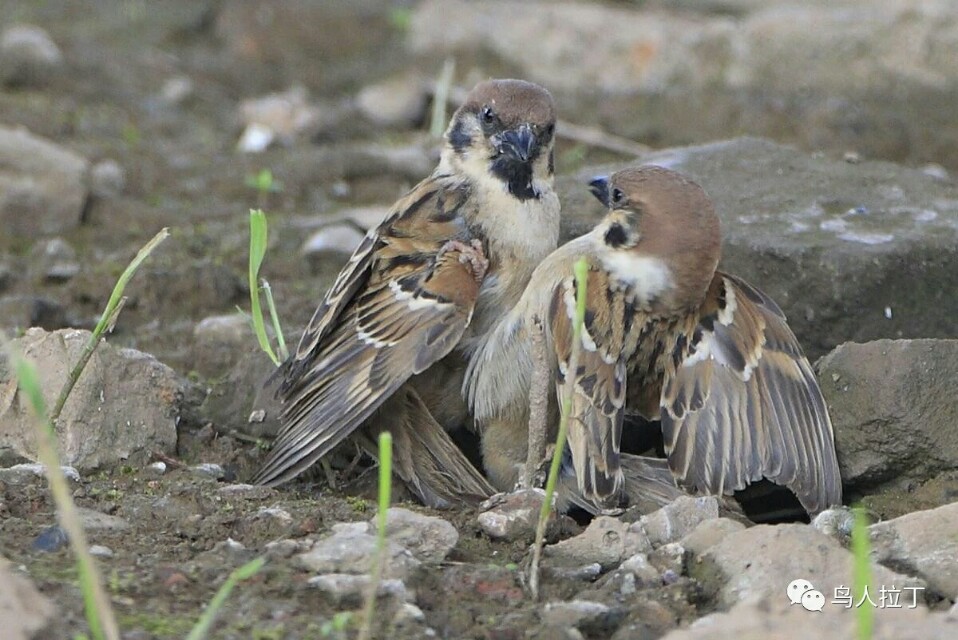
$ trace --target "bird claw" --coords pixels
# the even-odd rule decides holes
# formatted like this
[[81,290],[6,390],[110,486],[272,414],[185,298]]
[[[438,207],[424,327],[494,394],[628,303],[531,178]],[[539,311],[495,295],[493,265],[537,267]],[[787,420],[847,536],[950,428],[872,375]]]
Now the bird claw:
[[477,282],[483,279],[489,267],[489,262],[485,255],[481,241],[477,239],[473,239],[469,244],[456,240],[450,240],[443,245],[440,250],[437,259],[441,259],[443,255],[449,252],[459,252],[458,260],[462,264],[468,265],[473,275]]

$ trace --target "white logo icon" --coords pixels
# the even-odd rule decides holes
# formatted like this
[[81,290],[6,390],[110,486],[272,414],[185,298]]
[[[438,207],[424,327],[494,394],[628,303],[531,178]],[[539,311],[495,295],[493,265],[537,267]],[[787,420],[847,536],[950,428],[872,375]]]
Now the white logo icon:
[[802,598],[805,593],[814,590],[812,583],[804,579],[794,579],[788,586],[786,591],[791,604],[802,604],[803,602]]
[[825,599],[823,593],[814,589],[810,589],[803,594],[801,598],[801,605],[808,611],[822,611],[825,604]]

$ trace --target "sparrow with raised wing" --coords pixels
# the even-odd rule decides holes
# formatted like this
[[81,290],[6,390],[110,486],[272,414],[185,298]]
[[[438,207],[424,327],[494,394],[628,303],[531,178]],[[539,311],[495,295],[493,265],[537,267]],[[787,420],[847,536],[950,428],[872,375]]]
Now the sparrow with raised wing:
[[442,506],[471,497],[485,497],[492,489],[442,430],[462,425],[468,413],[460,389],[466,361],[472,352],[482,347],[497,319],[518,302],[536,265],[558,246],[559,202],[553,188],[553,143],[556,115],[552,96],[540,86],[520,80],[491,80],[478,84],[455,113],[446,132],[439,167],[395,204],[383,222],[365,236],[315,313],[296,350],[282,371],[282,429],[254,482],[273,486],[301,473],[362,427],[362,434],[374,437],[382,428],[393,431],[397,448],[397,473],[427,505]]
[[[627,412],[660,421],[669,468],[677,484],[691,493],[727,495],[763,478],[789,488],[810,515],[841,503],[841,485],[831,422],[815,376],[781,310],[769,297],[737,277],[717,271],[721,242],[719,219],[709,198],[695,182],[673,171],[651,166],[623,170],[591,182],[592,192],[610,208],[606,217],[590,232],[559,248],[539,266],[519,304],[505,317],[484,350],[471,361],[464,389],[483,431],[483,454],[494,485],[509,486],[526,457],[529,381],[533,365],[529,336],[534,316],[542,318],[558,393],[568,375],[574,377],[574,395],[568,435],[569,453],[579,492],[599,509],[616,505],[627,492],[620,447],[624,418]],[[580,256],[589,261],[585,318],[578,371],[568,371],[576,291],[571,269]]]

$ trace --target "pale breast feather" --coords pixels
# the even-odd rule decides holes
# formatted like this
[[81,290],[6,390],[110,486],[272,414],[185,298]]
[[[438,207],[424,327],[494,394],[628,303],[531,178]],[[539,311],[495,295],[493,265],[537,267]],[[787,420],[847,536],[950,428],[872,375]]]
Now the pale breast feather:
[[603,265],[613,280],[629,288],[641,304],[646,304],[658,297],[665,291],[673,286],[673,280],[671,271],[665,262],[658,258],[651,256],[642,256],[629,251],[612,251],[605,253],[602,257]]

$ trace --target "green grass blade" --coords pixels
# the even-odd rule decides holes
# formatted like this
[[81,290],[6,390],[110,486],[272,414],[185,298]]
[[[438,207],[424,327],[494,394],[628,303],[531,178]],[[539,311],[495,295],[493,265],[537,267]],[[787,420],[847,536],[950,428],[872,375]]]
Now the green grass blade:
[[271,347],[266,329],[259,297],[258,274],[266,253],[267,243],[267,224],[266,217],[263,211],[258,209],[250,209],[250,216],[249,288],[250,290],[252,318],[255,334],[261,348],[278,367],[281,362]]
[[264,278],[261,285],[265,295],[270,316],[274,331],[277,338],[279,353],[279,357],[284,361],[289,358],[289,353],[276,308],[270,285]]
[[444,62],[438,78],[434,94],[430,126],[430,134],[434,137],[438,138],[442,136],[446,126],[446,111],[455,68],[455,60],[452,58],[447,58]]
[[379,481],[377,523],[377,550],[369,586],[365,595],[365,599],[360,630],[358,636],[359,640],[365,640],[370,638],[375,604],[384,567],[387,552],[386,541],[387,512],[391,501],[392,459],[392,434],[385,431],[380,433],[378,445],[379,451]]
[[[853,509],[854,519],[851,544],[853,557],[853,565],[854,603],[863,601],[866,588],[870,589],[872,584],[870,550],[870,542],[867,518],[863,507],[857,507]],[[874,608],[869,600],[864,600],[861,605],[856,607],[856,616],[857,636],[858,640],[871,640],[874,626]]]
[[556,442],[545,487],[545,498],[540,513],[536,531],[536,537],[533,549],[533,558],[530,568],[530,578],[529,582],[533,597],[538,599],[539,564],[547,523],[551,513],[556,484],[567,437],[569,417],[571,412],[575,381],[573,374],[578,368],[587,298],[588,263],[583,257],[574,264],[574,274],[576,286],[576,311],[573,323],[573,332],[572,345],[560,409],[560,420]]
[[169,228],[163,228],[145,245],[138,252],[134,258],[128,265],[116,283],[100,318],[85,346],[78,361],[71,371],[59,395],[52,411],[49,415],[51,422],[56,423],[69,395],[105,332],[111,330],[116,321],[124,301],[123,294],[128,283],[140,266],[159,244],[169,236]]
[[201,640],[207,636],[217,614],[237,584],[250,578],[260,571],[265,562],[264,557],[258,557],[236,569],[230,574],[209,603],[200,618],[187,637],[187,640]]

